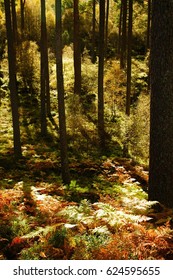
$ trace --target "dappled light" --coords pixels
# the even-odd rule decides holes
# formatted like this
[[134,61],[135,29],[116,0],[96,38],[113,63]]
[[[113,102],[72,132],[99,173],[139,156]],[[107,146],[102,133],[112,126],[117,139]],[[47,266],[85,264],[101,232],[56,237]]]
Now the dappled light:
[[[151,13],[147,1],[112,1],[68,1],[64,0],[60,1],[10,1],[0,1],[0,185],[0,260],[173,260],[173,212],[170,195],[173,191],[166,185],[172,181],[172,165],[169,161],[172,155],[169,150],[172,145],[172,136],[166,138],[162,133],[167,133],[167,122],[162,130],[151,128],[156,141],[158,136],[165,141],[164,152],[160,151],[155,167],[162,166],[163,171],[155,172],[154,180],[163,175],[163,192],[158,182],[151,196],[150,135],[152,110],[151,101],[152,85],[150,69],[150,35]],[[170,106],[170,114],[165,113],[167,108],[156,113],[166,122],[168,116],[172,116],[172,102],[164,102],[164,97],[161,102]],[[169,78],[160,77],[165,83]],[[162,154],[167,160],[162,162]],[[169,127],[172,133],[172,121]]]

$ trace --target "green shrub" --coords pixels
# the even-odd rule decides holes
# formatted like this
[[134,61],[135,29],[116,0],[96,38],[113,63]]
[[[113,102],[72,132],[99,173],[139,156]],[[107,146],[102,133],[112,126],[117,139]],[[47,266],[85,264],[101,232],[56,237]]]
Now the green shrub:
[[131,117],[132,122],[131,123],[130,131],[129,136],[130,148],[133,156],[137,159],[141,160],[145,163],[148,163],[149,153],[149,135],[150,115],[150,99],[149,95],[142,94],[138,99],[137,106],[133,109]]

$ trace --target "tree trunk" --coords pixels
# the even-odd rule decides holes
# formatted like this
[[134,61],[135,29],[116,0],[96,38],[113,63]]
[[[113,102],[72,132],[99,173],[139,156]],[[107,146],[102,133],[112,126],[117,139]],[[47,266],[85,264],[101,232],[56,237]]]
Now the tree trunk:
[[173,137],[173,47],[173,30],[172,26],[173,16],[173,0],[152,0],[152,13],[151,36],[151,111],[150,143],[150,163],[149,186],[149,200],[155,200],[169,207],[173,208],[173,145],[172,141]]
[[132,45],[132,25],[133,7],[133,0],[129,0],[128,18],[128,38],[127,47],[127,80],[126,97],[126,115],[130,116],[130,108],[131,90],[131,63]]
[[119,28],[118,43],[118,53],[119,57],[121,53],[121,49],[122,45],[121,47],[122,43],[121,44],[122,36],[122,21],[123,9],[123,5],[122,1],[124,0],[121,0],[120,12],[119,19]]
[[127,37],[127,29],[126,31],[127,27],[127,0],[122,0],[122,28],[121,45],[120,62],[120,68],[123,69],[125,68],[126,62],[126,53]]
[[91,59],[92,63],[95,63],[96,61],[96,49],[95,51],[96,45],[95,39],[96,35],[95,37],[96,33],[95,35],[96,18],[95,20],[96,14],[96,0],[93,0],[93,8],[92,23],[92,48]]
[[57,77],[58,101],[59,120],[60,136],[60,147],[61,159],[62,177],[63,181],[66,185],[70,183],[70,177],[68,161],[67,143],[66,122],[65,110],[64,93],[64,87],[63,72],[62,51],[62,30],[61,9],[61,0],[56,0],[56,57]]
[[105,55],[107,58],[107,54],[108,42],[108,29],[109,15],[109,3],[110,5],[109,0],[107,0],[106,3],[106,16],[105,31]]
[[79,0],[74,0],[74,33],[73,37],[74,47],[74,73],[75,77],[74,84],[74,93],[80,95],[81,93],[81,57],[80,40],[80,34],[79,29],[80,31],[79,11]]
[[147,25],[147,41],[146,45],[147,51],[150,47],[150,35],[151,21],[151,0],[148,0],[148,10]]
[[16,9],[16,5],[15,1],[16,2],[15,0],[11,0],[12,14],[12,24],[13,34],[14,44],[16,45],[18,40],[17,31],[17,24]]
[[20,0],[20,7],[21,21],[20,28],[21,26],[21,35],[23,40],[23,36],[25,24],[25,18],[24,14],[25,10],[25,2],[27,1],[23,0]]
[[14,153],[16,157],[17,158],[21,157],[22,153],[21,151],[20,130],[19,121],[18,104],[18,100],[16,82],[16,64],[15,66],[16,59],[13,59],[16,57],[14,40],[13,33],[12,22],[11,17],[10,0],[4,0],[5,9],[6,25],[7,36],[8,48],[8,57],[9,75],[9,79],[10,95],[12,112],[13,130],[14,151]]
[[41,135],[44,136],[47,134],[47,130],[46,111],[46,58],[45,60],[46,54],[46,25],[45,6],[45,0],[41,0],[41,42],[40,46],[41,52],[41,67],[40,71],[41,77],[40,76],[41,84],[41,96],[40,94],[41,102]]
[[99,56],[98,75],[98,131],[99,141],[100,147],[102,151],[105,149],[105,139],[104,120],[104,91],[103,87],[104,73],[104,40],[105,20],[105,0],[101,0],[103,1],[100,1],[100,10],[99,29]]

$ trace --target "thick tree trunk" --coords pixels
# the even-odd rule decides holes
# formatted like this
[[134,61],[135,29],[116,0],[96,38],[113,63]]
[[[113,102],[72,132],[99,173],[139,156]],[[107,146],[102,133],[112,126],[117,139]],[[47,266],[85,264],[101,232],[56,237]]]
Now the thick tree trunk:
[[21,151],[20,130],[19,121],[18,104],[18,100],[16,82],[16,59],[14,59],[16,56],[15,50],[15,46],[13,34],[12,22],[11,17],[10,0],[4,0],[5,9],[6,23],[7,36],[8,48],[8,57],[9,73],[9,77],[10,95],[12,112],[13,130],[14,151],[14,153],[17,158],[21,157],[22,153]]
[[62,177],[63,181],[66,185],[70,183],[70,177],[68,161],[67,141],[66,124],[65,106],[64,97],[64,87],[63,72],[62,51],[62,32],[61,11],[61,0],[56,0],[56,57],[57,77],[58,101],[59,120],[60,136],[60,147],[61,159]]
[[151,36],[151,117],[150,140],[150,164],[149,187],[149,200],[156,200],[168,206],[173,208],[173,145],[172,141],[173,137],[173,47],[173,28],[172,24],[173,20],[173,0],[152,0],[152,13]]

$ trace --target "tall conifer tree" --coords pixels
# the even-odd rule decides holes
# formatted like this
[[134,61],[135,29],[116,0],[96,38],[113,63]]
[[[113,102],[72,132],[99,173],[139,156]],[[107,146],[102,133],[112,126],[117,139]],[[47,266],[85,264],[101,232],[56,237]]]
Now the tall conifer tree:
[[17,90],[16,81],[16,61],[15,56],[16,58],[15,43],[13,31],[11,9],[10,0],[4,0],[5,9],[6,25],[7,36],[8,50],[8,57],[9,73],[9,77],[10,95],[12,112],[13,130],[14,151],[14,153],[16,157],[17,158],[21,157],[22,153],[21,150],[20,129],[19,123],[18,102]]
[[152,0],[152,13],[151,36],[151,67],[150,71],[151,75],[151,116],[150,139],[150,162],[149,185],[149,200],[156,200],[173,209],[173,145],[172,141],[173,137],[173,47],[173,1],[171,0]]
[[58,99],[59,123],[60,133],[60,147],[61,161],[62,177],[63,181],[66,185],[70,183],[70,177],[68,159],[67,142],[66,121],[65,109],[64,94],[64,86],[63,71],[62,50],[62,31],[61,6],[61,0],[56,0],[56,58],[57,78]]

